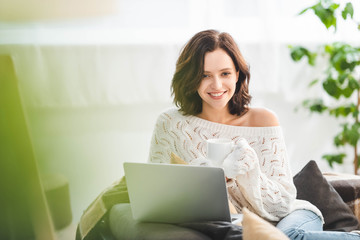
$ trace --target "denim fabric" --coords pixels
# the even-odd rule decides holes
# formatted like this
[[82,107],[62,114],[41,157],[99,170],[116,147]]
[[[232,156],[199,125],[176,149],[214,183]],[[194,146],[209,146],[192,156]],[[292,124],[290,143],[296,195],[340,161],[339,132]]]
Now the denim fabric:
[[321,218],[311,211],[307,210],[296,210],[284,218],[278,223],[276,227],[286,234],[291,240],[339,240],[337,239],[346,240],[360,240],[360,235],[356,233],[343,232],[327,231],[323,231]]

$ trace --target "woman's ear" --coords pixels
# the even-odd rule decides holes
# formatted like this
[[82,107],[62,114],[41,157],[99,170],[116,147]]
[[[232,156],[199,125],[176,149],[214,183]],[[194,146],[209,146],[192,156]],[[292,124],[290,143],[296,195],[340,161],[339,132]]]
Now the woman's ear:
[[239,69],[236,73],[236,83],[239,79]]

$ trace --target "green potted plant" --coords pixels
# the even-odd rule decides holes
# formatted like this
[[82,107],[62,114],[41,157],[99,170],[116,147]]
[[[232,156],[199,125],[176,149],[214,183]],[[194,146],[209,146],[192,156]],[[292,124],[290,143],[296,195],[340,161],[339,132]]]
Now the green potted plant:
[[[358,145],[360,138],[360,124],[359,120],[360,104],[360,46],[354,46],[350,43],[340,42],[334,42],[319,46],[317,50],[311,51],[303,46],[290,46],[291,57],[295,62],[299,61],[303,58],[307,58],[307,63],[311,66],[315,67],[320,58],[327,63],[322,79],[311,79],[309,87],[321,84],[325,96],[330,97],[333,101],[325,101],[324,97],[305,99],[301,105],[312,112],[323,114],[328,114],[340,120],[339,131],[333,139],[334,144],[339,150],[339,152],[335,153],[325,154],[321,157],[326,160],[332,168],[334,163],[342,164],[347,156],[346,152],[340,150],[342,146],[350,146],[353,151],[353,158],[354,174],[358,173],[360,153],[358,151]],[[341,16],[346,23],[353,22],[354,9],[351,2],[342,5],[331,0],[321,0],[316,4],[309,7],[300,12],[300,15],[306,12],[311,12],[315,14],[328,31],[336,32],[337,28],[337,21]],[[360,24],[356,22],[357,30],[355,27],[354,31],[360,31]]]

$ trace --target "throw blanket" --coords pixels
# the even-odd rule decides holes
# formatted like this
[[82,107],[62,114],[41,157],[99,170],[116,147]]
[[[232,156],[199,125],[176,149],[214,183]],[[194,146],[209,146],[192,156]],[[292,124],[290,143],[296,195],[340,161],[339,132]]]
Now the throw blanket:
[[99,229],[94,227],[99,223],[101,223],[101,220],[105,221],[107,220],[106,213],[110,210],[113,205],[120,203],[130,203],[126,183],[125,176],[118,181],[113,184],[102,192],[90,205],[84,212],[81,218],[78,226],[77,235],[77,240],[82,240],[89,235],[92,230],[95,231]]

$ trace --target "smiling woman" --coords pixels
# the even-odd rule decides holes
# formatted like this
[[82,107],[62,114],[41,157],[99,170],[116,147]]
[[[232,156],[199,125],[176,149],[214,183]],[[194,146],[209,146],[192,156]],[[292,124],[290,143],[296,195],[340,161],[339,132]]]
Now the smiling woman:
[[[319,209],[308,201],[296,199],[296,190],[293,182],[286,151],[285,142],[276,115],[270,111],[263,108],[254,108],[249,106],[251,97],[248,92],[248,86],[250,74],[246,63],[241,55],[237,45],[229,34],[211,30],[205,30],[194,35],[183,49],[177,62],[172,84],[174,102],[180,108],[167,110],[160,114],[154,129],[149,156],[149,161],[155,163],[170,163],[171,155],[175,154],[190,165],[205,166],[214,166],[223,168],[226,178],[228,197],[235,209],[239,212],[246,208],[268,221],[276,223],[278,228],[292,240],[313,239],[360,239],[360,235],[343,232],[322,232],[324,219]],[[209,158],[207,144],[208,139],[227,139],[234,144],[233,150],[221,159],[213,160]],[[212,185],[204,185],[204,191]]]

